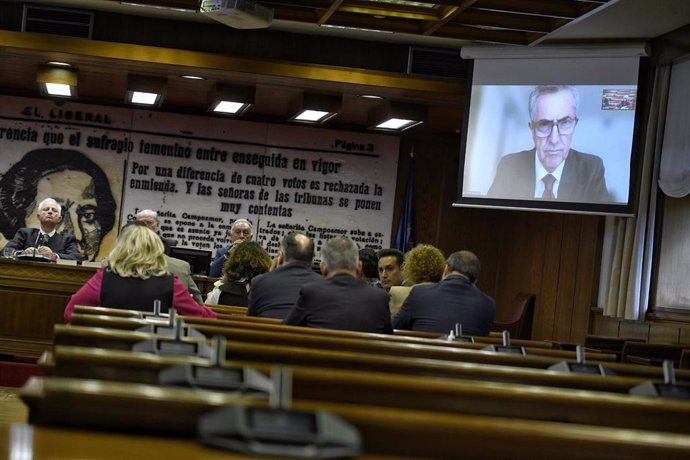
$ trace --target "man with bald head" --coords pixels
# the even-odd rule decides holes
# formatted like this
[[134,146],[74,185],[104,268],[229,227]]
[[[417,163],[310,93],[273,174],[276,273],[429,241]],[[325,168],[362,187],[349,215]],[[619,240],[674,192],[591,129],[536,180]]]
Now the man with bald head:
[[230,244],[223,248],[217,250],[215,259],[212,261],[209,272],[209,277],[221,277],[223,274],[223,268],[228,252],[232,247],[235,244],[245,241],[251,241],[253,238],[253,227],[250,221],[241,217],[233,222],[230,229]]
[[478,257],[470,251],[463,250],[453,253],[448,257],[441,282],[428,285],[419,285],[414,287],[393,320],[393,328],[398,329],[406,329],[416,331],[447,333],[454,329],[455,323],[461,323],[463,335],[489,335],[494,319],[495,309],[494,300],[477,288],[476,284],[480,271],[480,263]]
[[283,237],[275,262],[277,268],[270,272],[255,277],[252,281],[248,301],[248,315],[284,319],[298,299],[301,286],[307,283],[320,280],[322,276],[311,270],[314,254],[314,243],[307,235],[301,232],[290,232]]
[[37,217],[41,228],[32,228],[28,227],[19,229],[12,240],[5,247],[28,253],[33,253],[54,261],[61,259],[81,260],[82,256],[80,252],[74,235],[57,233],[57,228],[62,220],[62,207],[54,198],[45,198],[38,204]]

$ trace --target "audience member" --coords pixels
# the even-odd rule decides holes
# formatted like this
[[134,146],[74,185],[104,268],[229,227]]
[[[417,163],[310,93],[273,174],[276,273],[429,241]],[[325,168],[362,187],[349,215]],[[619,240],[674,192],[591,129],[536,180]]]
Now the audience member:
[[391,286],[398,286],[403,285],[403,281],[401,269],[403,264],[404,256],[402,252],[393,248],[389,248],[378,251],[378,269],[380,281],[383,288],[389,290]]
[[446,263],[441,282],[424,286],[417,286],[412,290],[394,319],[393,324],[396,329],[447,333],[453,329],[456,323],[461,323],[464,334],[485,336],[489,334],[494,319],[495,307],[494,300],[479,290],[475,285],[480,272],[480,262],[476,255],[468,251],[459,251],[451,254]]
[[403,302],[407,297],[412,288],[419,285],[434,283],[441,280],[445,266],[445,259],[441,251],[432,245],[424,244],[420,244],[413,248],[405,255],[402,270],[402,276],[410,286],[392,286],[389,291],[390,295],[390,300],[389,305],[393,317],[398,311]]
[[168,269],[174,276],[175,274],[187,289],[197,304],[202,304],[204,303],[202,295],[198,287],[192,277],[190,263],[185,261],[165,255],[165,258],[168,265]]
[[177,275],[180,280],[186,287],[194,299],[196,303],[203,304],[203,298],[200,291],[191,276],[191,267],[189,263],[183,260],[175,258],[169,256],[170,248],[177,245],[177,240],[162,237],[158,232],[160,228],[160,222],[156,211],[146,209],[139,212],[135,216],[136,220],[142,222],[159,236],[164,246],[164,251],[169,270],[172,274]]
[[153,231],[158,234],[164,246],[165,250],[165,254],[170,254],[170,248],[176,246],[177,246],[177,240],[163,237],[159,234],[160,226],[160,222],[158,217],[157,212],[149,209],[145,209],[140,211],[135,215],[135,219],[139,221],[143,222]]
[[223,279],[214,284],[214,288],[208,295],[205,303],[248,307],[248,293],[252,278],[268,271],[271,265],[270,257],[260,244],[252,241],[247,241],[234,245],[229,252],[223,270]]
[[223,248],[218,249],[215,257],[211,264],[209,272],[209,277],[218,277],[222,276],[224,266],[228,251],[232,248],[234,244],[245,241],[251,241],[253,237],[253,228],[251,222],[246,219],[242,218],[234,221],[231,226],[230,231],[230,244]]
[[320,280],[321,276],[313,271],[311,267],[314,256],[314,243],[307,235],[301,232],[290,232],[283,237],[276,259],[276,269],[270,272],[258,276],[252,280],[248,300],[248,315],[284,319],[298,299],[300,288],[307,283]]
[[44,256],[53,261],[61,259],[81,260],[82,256],[79,250],[76,238],[70,234],[57,234],[57,228],[62,220],[61,207],[54,198],[46,198],[39,203],[37,214],[40,228],[23,227],[18,230],[14,237],[5,247],[17,250]]
[[145,311],[152,311],[154,300],[160,300],[163,313],[174,307],[180,315],[210,317],[216,317],[215,313],[206,307],[196,304],[185,287],[175,275],[170,274],[164,254],[163,245],[157,235],[141,222],[133,221],[124,226],[108,257],[107,266],[98,270],[71,298],[64,312],[65,318],[70,319],[75,305],[121,308]]
[[368,332],[385,333],[393,333],[388,306],[388,296],[386,292],[370,286],[359,278],[361,263],[358,259],[358,250],[356,244],[348,237],[337,237],[326,242],[321,249],[321,271],[326,279],[304,285],[300,291],[298,300],[287,316],[283,323],[289,325]]
[[359,259],[362,264],[362,269],[360,279],[375,287],[381,287],[378,271],[378,258],[375,250],[371,248],[366,247],[359,250]]

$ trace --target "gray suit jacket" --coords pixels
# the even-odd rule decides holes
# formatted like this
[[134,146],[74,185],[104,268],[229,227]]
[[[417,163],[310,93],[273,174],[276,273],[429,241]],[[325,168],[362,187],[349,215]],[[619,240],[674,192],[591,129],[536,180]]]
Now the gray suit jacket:
[[388,304],[388,293],[381,289],[370,286],[363,281],[347,274],[338,274],[327,279],[323,279],[305,285],[301,288],[298,301],[290,311],[282,324],[320,328],[393,334]]
[[[68,234],[64,235],[56,233],[48,240],[41,244],[48,247],[62,259],[71,260],[81,260],[83,257],[80,251],[75,236]],[[14,237],[6,246],[8,248],[13,248],[17,250],[23,250],[30,247],[34,247],[38,238],[40,233],[40,229],[26,227],[18,230]]]
[[170,272],[178,276],[179,280],[185,285],[197,304],[203,305],[204,304],[202,295],[200,291],[191,276],[191,268],[189,263],[180,259],[170,257],[166,255],[166,259],[168,263],[168,267]]
[[[564,166],[558,190],[557,201],[588,202],[610,202],[611,198],[606,188],[603,162],[599,157],[570,149],[569,153]],[[489,197],[516,199],[535,199],[535,148],[527,151],[506,155],[500,160],[494,181],[488,192]]]
[[322,280],[322,276],[314,272],[309,265],[297,262],[293,262],[277,268],[270,272],[259,275],[252,280],[248,301],[248,316],[257,316],[284,319],[298,300],[301,287],[305,284]]

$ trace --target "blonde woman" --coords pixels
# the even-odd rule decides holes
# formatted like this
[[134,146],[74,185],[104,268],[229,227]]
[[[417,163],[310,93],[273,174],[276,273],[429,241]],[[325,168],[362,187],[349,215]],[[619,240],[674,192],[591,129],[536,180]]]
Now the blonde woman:
[[133,221],[124,226],[108,257],[107,266],[98,270],[71,298],[64,312],[65,319],[71,318],[75,305],[86,306],[98,306],[146,311],[152,311],[154,300],[160,300],[162,304],[162,311],[166,312],[171,308],[175,308],[179,314],[190,316],[216,317],[215,313],[208,308],[197,304],[190,295],[187,289],[177,277],[169,272],[164,253],[164,247],[159,237],[142,222]]
[[434,246],[426,244],[420,244],[413,248],[405,255],[402,269],[405,286],[392,286],[389,292],[390,296],[389,305],[392,317],[396,314],[414,286],[425,284],[435,283],[441,280],[446,262],[442,252]]

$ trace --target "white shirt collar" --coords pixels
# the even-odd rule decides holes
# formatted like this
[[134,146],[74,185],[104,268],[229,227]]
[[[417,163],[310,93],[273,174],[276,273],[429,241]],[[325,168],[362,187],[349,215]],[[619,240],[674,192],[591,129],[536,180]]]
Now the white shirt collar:
[[554,197],[558,198],[558,191],[564,166],[565,160],[552,172],[547,171],[542,164],[535,149],[535,191],[534,198],[541,198],[545,189],[545,185],[542,179],[546,174],[550,174],[555,177],[555,181],[553,185],[553,189]]

